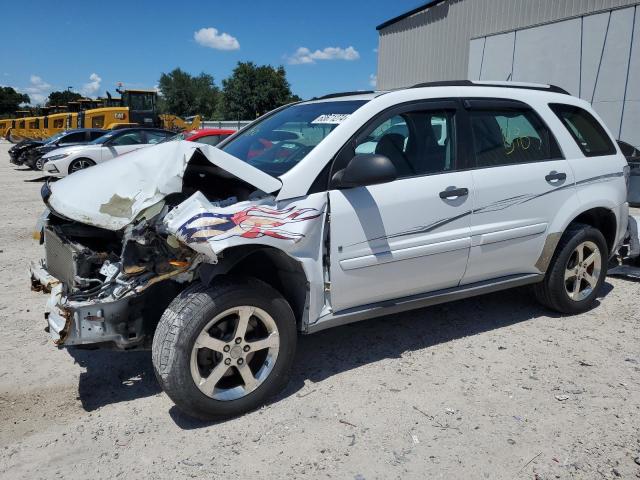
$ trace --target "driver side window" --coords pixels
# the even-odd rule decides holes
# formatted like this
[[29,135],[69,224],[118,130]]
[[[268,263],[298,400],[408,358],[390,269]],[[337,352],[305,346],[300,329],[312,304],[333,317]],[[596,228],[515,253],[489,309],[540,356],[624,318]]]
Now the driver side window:
[[356,143],[355,154],[379,154],[389,158],[396,168],[399,178],[445,172],[454,169],[454,111],[448,110],[416,110],[381,119],[373,127],[370,134]]

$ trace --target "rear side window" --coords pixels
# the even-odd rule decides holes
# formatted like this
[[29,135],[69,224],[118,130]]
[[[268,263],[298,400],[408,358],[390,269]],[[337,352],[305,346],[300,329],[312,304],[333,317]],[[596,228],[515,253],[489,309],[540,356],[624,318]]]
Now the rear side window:
[[590,157],[616,154],[616,149],[611,140],[600,123],[587,111],[581,108],[575,106],[562,104],[549,104],[552,111],[558,116],[578,145],[585,156]]
[[98,131],[92,131],[88,134],[90,135],[90,140],[94,140],[104,135],[105,133],[106,132]]
[[529,109],[506,108],[504,109],[492,109],[470,110],[469,114],[473,136],[476,161],[478,167],[487,167],[544,161],[562,158],[561,152],[555,139],[547,127],[533,110]]

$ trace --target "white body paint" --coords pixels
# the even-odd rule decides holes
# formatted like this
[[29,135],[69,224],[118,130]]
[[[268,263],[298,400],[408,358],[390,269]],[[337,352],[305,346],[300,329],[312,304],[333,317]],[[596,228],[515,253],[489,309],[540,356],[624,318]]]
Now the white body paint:
[[[342,312],[370,308],[371,305],[518,275],[540,275],[545,272],[539,263],[550,235],[560,235],[578,215],[597,206],[614,213],[617,222],[614,246],[618,247],[626,231],[628,210],[623,172],[626,162],[622,154],[586,158],[559,119],[548,107],[549,102],[576,105],[597,116],[586,102],[564,94],[514,88],[442,86],[345,97],[341,100],[369,100],[352,114],[342,116],[334,130],[289,171],[276,178],[216,148],[184,142],[171,142],[148,148],[73,175],[53,185],[49,205],[56,212],[68,218],[110,230],[124,229],[147,209],[161,202],[167,195],[181,191],[185,168],[197,148],[211,163],[265,193],[256,199],[222,207],[209,202],[202,193],[196,193],[169,212],[162,221],[168,233],[215,264],[226,249],[246,245],[263,245],[276,248],[300,262],[307,277],[309,301],[302,328],[318,329],[339,323]],[[555,136],[564,159],[485,168],[473,168],[402,178],[388,183],[308,193],[318,176],[355,134],[385,110],[408,102],[442,99],[481,98],[516,100],[531,106]],[[231,225],[231,217],[247,210],[267,209],[273,212]],[[451,187],[468,189],[469,194],[454,201],[443,201],[438,193]],[[566,179],[554,185],[545,180],[545,175],[553,171],[566,173]],[[268,216],[283,219],[283,226],[261,221]],[[301,216],[287,217],[289,212],[302,211]],[[311,102],[340,101],[340,97]],[[592,179],[605,175],[610,176],[601,181]]]

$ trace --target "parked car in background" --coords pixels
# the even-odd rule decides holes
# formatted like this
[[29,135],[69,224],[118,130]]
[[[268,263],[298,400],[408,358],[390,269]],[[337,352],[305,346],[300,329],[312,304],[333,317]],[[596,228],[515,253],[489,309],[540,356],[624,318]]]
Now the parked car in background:
[[85,145],[108,133],[108,130],[98,129],[72,129],[58,134],[45,141],[43,145],[37,146],[26,151],[23,155],[22,164],[37,170],[42,170],[43,164],[42,157],[48,153],[59,148],[80,145]]
[[226,129],[205,128],[203,129],[181,132],[166,140],[169,141],[184,140],[216,146],[220,142],[236,132],[236,130]]
[[189,141],[206,144],[214,146],[218,145],[220,142],[236,132],[235,130],[223,129],[201,129],[195,131],[189,132],[185,139]]
[[634,146],[624,141],[618,140],[617,144],[626,158],[630,168],[630,173],[628,189],[628,201],[631,207],[640,207],[640,148]]
[[42,157],[43,171],[54,177],[63,177],[72,173],[109,160],[119,155],[151,145],[157,144],[170,137],[174,136],[175,132],[161,129],[145,128],[126,128],[118,130],[111,131],[87,144],[60,148],[48,153]]
[[17,165],[21,165],[22,163],[23,154],[34,148],[35,148],[44,144],[44,142],[54,139],[58,135],[55,135],[47,139],[43,140],[26,139],[18,143],[11,147],[8,151],[10,158],[10,163]]

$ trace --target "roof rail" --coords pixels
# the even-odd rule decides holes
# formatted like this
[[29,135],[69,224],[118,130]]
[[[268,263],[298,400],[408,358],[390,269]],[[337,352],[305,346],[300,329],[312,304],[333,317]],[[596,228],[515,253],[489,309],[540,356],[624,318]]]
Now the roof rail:
[[513,82],[474,82],[470,80],[452,80],[450,81],[436,81],[416,84],[408,88],[439,87],[448,86],[496,87],[511,88],[535,90],[570,95],[570,93],[562,88],[554,85],[532,84]]
[[332,98],[347,96],[354,96],[358,95],[375,93],[375,91],[371,90],[367,91],[357,91],[341,92],[329,94],[323,96],[317,97],[313,97],[311,100],[329,99]]

